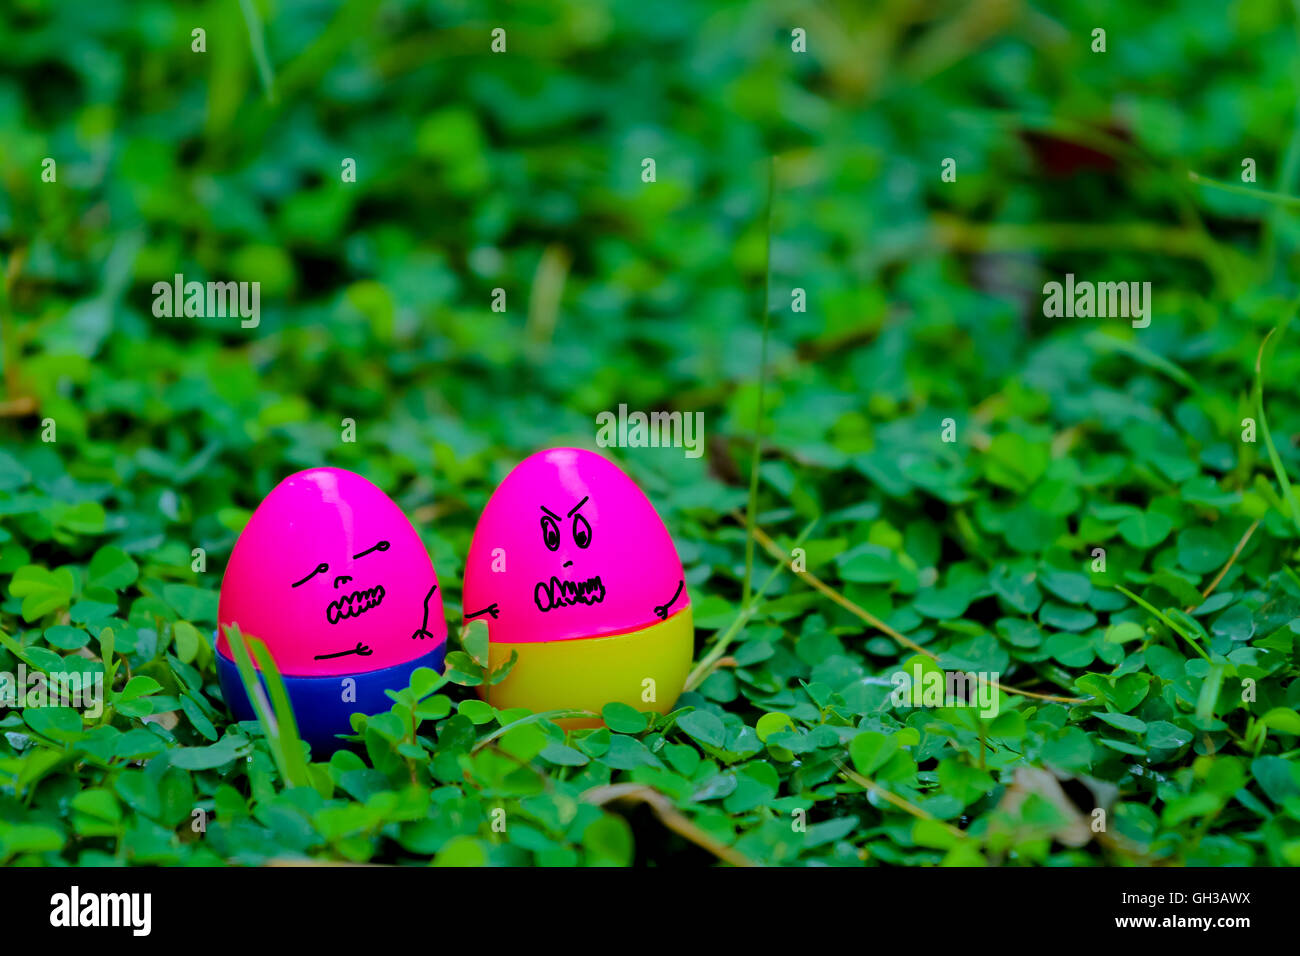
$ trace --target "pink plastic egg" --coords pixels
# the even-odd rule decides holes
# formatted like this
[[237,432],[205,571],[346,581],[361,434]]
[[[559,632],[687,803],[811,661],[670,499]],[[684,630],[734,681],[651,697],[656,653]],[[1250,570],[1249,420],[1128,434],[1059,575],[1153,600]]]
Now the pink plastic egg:
[[682,566],[666,527],[646,496],[618,466],[596,453],[569,447],[540,451],[521,462],[498,487],[482,514],[469,551],[464,586],[465,619],[484,619],[489,627],[490,657],[495,666],[517,653],[518,661],[505,681],[486,690],[495,706],[525,706],[535,711],[564,707],[596,711],[613,700],[646,710],[666,710],[680,694],[693,653],[693,622]]
[[[222,582],[219,606],[220,633],[217,644],[223,689],[233,675],[240,706],[248,704],[234,674],[227,627],[237,623],[243,635],[262,639],[285,680],[300,724],[313,727],[316,717],[346,733],[348,712],[388,708],[383,687],[404,688],[415,665],[441,668],[447,633],[436,575],[424,545],[401,509],[375,485],[351,471],[325,467],[301,471],[282,480],[256,509],[236,543]],[[228,689],[227,697],[238,714],[239,708]],[[320,715],[313,712],[323,707],[331,713]]]

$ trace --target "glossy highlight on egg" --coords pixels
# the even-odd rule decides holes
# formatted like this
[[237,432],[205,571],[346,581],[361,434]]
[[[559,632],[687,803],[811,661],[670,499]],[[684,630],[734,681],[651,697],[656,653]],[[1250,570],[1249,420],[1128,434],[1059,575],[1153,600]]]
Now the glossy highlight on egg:
[[412,671],[421,666],[442,670],[447,631],[436,574],[424,545],[401,509],[380,489],[360,475],[338,468],[315,468],[293,474],[281,481],[255,510],[236,543],[223,578],[219,602],[218,673],[224,696],[238,719],[253,719],[254,713],[235,666],[226,628],[237,624],[243,635],[263,640],[285,682],[301,735],[317,749],[335,749],[342,744],[335,735],[351,733],[350,714],[386,712],[392,702],[383,691],[406,688]]
[[477,526],[467,561],[464,586],[464,620],[484,619],[489,628],[489,664],[496,669],[517,653],[517,662],[503,682],[483,689],[488,702],[500,708],[525,707],[535,712],[568,708],[599,713],[605,704],[619,701],[642,711],[668,712],[682,691],[694,650],[693,616],[680,560],[666,527],[649,500],[626,473],[602,455],[573,447],[539,451],[516,466],[492,495]]

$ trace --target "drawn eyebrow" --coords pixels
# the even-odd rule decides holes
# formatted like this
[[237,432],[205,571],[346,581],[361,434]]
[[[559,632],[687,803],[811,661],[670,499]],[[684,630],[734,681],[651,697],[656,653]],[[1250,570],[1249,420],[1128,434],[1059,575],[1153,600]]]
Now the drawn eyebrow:
[[315,569],[302,579],[292,584],[291,587],[296,587],[311,579],[314,575],[328,571],[328,564],[322,561]]
[[561,518],[553,512],[552,512],[544,506],[539,506],[546,514],[550,516],[558,522]]
[[583,496],[585,497],[568,512],[568,516],[571,516],[583,506],[588,500],[590,496]]
[[390,542],[381,539],[376,545],[353,556],[354,560],[367,555],[377,550],[381,552],[387,551],[390,547]]

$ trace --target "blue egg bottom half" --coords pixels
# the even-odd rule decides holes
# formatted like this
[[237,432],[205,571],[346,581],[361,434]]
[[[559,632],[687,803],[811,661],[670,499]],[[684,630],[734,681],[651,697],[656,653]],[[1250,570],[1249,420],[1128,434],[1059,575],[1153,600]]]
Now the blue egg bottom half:
[[[346,747],[348,742],[338,739],[336,735],[353,733],[349,718],[352,713],[376,714],[387,711],[393,703],[384,690],[399,691],[408,687],[412,673],[422,666],[442,673],[446,647],[445,640],[429,653],[400,664],[364,672],[315,677],[281,675],[294,712],[300,735],[317,752],[330,752]],[[235,663],[219,652],[216,656],[219,681],[224,698],[237,720],[254,720],[256,714],[245,690]],[[355,701],[344,702],[342,682],[345,678],[355,680]],[[265,679],[259,672],[259,681],[266,690]]]

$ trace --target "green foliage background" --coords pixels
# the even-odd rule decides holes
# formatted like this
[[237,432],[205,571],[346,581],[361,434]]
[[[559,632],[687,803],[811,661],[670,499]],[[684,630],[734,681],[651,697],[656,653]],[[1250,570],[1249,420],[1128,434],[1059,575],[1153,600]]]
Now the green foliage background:
[[[112,709],[96,720],[68,708],[7,708],[0,725],[0,862],[201,865],[283,858],[442,864],[1300,864],[1297,525],[1285,473],[1297,474],[1300,358],[1279,329],[1297,289],[1297,14],[1287,3],[662,3],[225,0],[196,4],[13,0],[0,13],[0,360],[0,669],[108,670]],[[722,664],[654,725],[616,707],[594,733],[492,711],[467,688],[421,675],[388,715],[358,721],[362,747],[304,767],[253,723],[233,726],[217,691],[210,640],[223,561],[258,500],[291,470],[323,463],[360,470],[408,510],[433,555],[455,623],[464,553],[485,500],[516,461],[541,446],[592,443],[595,413],[619,406],[705,412],[707,455],[628,449],[617,455],[664,515],[688,572],[702,658],[730,631]],[[756,521],[786,555],[808,523],[807,568],[834,596],[783,568],[746,608],[744,512],[758,409],[764,288],[771,311]],[[1002,673],[1001,714],[892,706],[890,675],[918,655],[949,669]],[[151,286],[174,275],[261,282],[262,322],[153,317]],[[1064,277],[1153,282],[1153,321],[1044,318],[1041,286]],[[760,547],[751,583],[756,591],[775,566]],[[507,54],[488,51],[496,26],[508,29]],[[1258,162],[1259,183],[1240,183],[1244,157]],[[791,52],[792,28],[807,30],[808,54]],[[357,443],[339,442],[341,419],[357,421]],[[771,217],[766,206],[768,156],[776,156]],[[357,183],[339,181],[343,157],[356,159]],[[57,159],[57,183],[41,181],[42,158]],[[640,181],[645,156],[657,159],[657,183]],[[1091,52],[1093,28],[1107,29],[1107,52]],[[790,311],[794,287],[807,290],[808,311]],[[206,53],[191,52],[192,28],[206,29]]]

